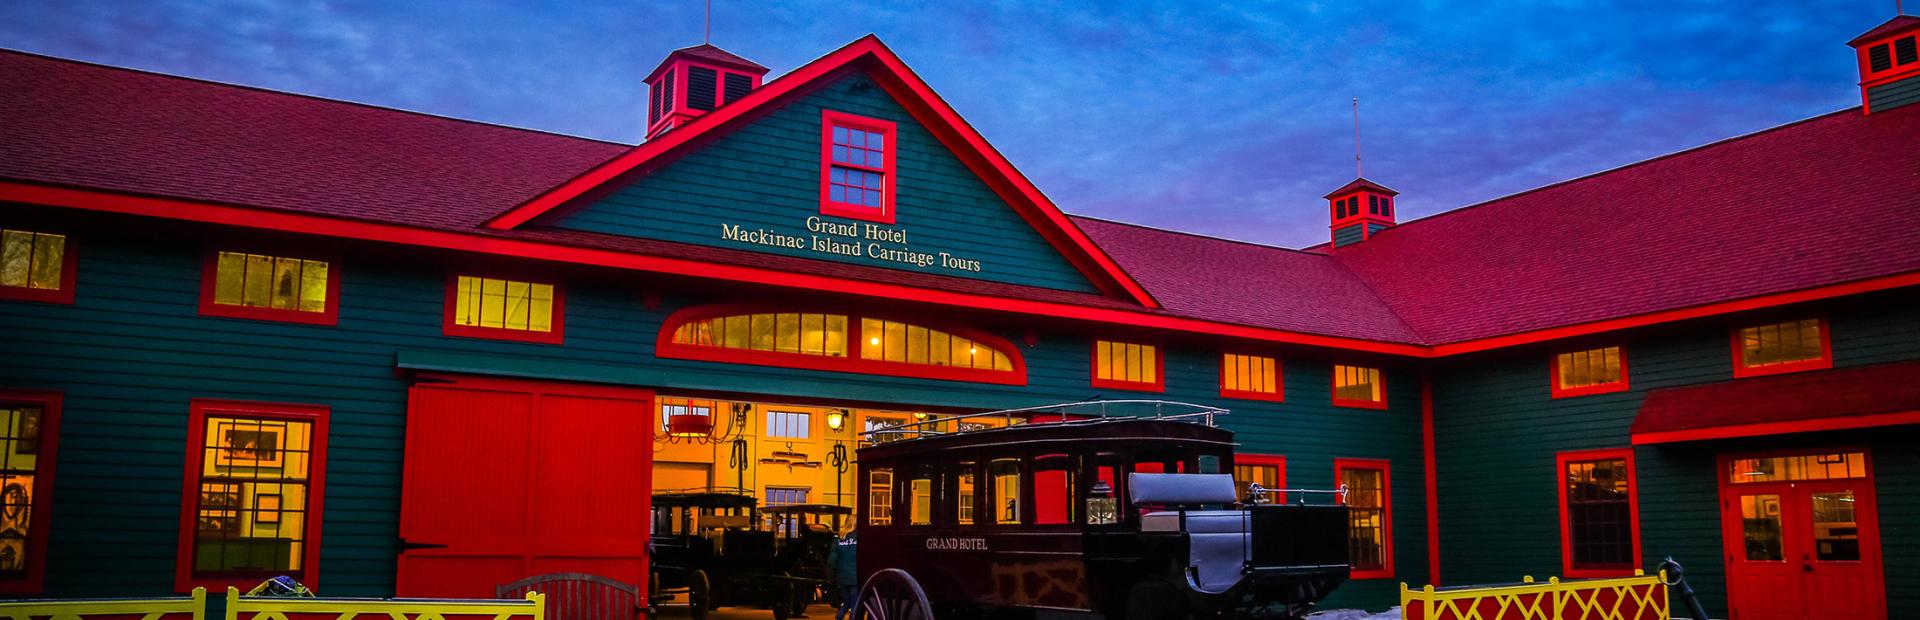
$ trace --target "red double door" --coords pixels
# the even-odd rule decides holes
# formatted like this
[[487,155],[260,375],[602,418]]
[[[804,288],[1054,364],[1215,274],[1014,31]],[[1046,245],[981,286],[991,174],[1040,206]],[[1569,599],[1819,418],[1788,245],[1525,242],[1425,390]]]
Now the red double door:
[[645,588],[651,467],[651,392],[583,385],[467,378],[426,378],[410,389],[400,529],[402,541],[396,588],[401,597],[494,597],[496,587],[528,576],[559,572],[581,572],[607,576]]
[[1727,563],[1730,615],[1733,620],[1794,620],[1834,618],[1873,620],[1888,618],[1874,485],[1864,450],[1721,458],[1723,530]]

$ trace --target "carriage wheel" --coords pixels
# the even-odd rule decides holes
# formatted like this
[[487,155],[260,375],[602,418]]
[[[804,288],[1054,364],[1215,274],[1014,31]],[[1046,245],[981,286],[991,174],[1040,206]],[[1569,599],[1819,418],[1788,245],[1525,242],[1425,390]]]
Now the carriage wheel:
[[713,600],[710,582],[704,570],[695,570],[689,577],[688,601],[691,620],[705,620],[709,610],[713,608]]
[[872,575],[860,589],[854,611],[854,620],[934,620],[929,603],[922,588],[912,576],[901,570],[889,568],[879,571]]

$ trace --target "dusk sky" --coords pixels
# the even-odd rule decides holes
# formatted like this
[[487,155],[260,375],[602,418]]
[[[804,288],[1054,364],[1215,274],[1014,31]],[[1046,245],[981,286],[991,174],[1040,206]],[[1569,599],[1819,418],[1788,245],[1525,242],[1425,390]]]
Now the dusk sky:
[[[876,33],[1067,212],[1292,247],[1326,241],[1326,209],[1320,196],[1353,178],[1349,98],[1360,97],[1367,176],[1401,191],[1402,221],[1858,104],[1857,75],[1847,40],[1893,16],[1891,0],[1591,2],[1239,2],[1215,4],[1068,2],[714,2],[713,43],[783,73],[869,32]],[[645,74],[671,49],[701,43],[704,1],[527,3],[405,2],[94,2],[14,0],[0,4],[0,47],[628,143],[641,138]]]

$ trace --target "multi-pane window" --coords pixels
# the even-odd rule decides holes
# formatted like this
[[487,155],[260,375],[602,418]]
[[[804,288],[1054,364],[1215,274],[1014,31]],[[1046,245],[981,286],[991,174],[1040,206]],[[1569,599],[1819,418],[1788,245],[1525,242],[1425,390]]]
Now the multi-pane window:
[[926,477],[916,477],[909,482],[908,488],[909,496],[909,525],[928,525],[932,524],[933,504],[933,479]]
[[937,330],[900,322],[863,318],[860,323],[862,340],[861,359],[940,366],[1002,371],[1012,371],[1012,364],[1007,354],[970,339]]
[[1579,576],[1582,571],[1629,571],[1634,567],[1636,544],[1634,537],[1630,460],[1625,451],[1608,451],[1604,453],[1564,456],[1560,462],[1565,543],[1567,572]]
[[253,318],[273,318],[310,322],[325,322],[336,300],[332,299],[334,289],[330,264],[326,261],[225,251],[216,252],[211,268],[212,289],[202,305],[202,313]]
[[1333,400],[1335,405],[1370,407],[1380,408],[1385,406],[1385,396],[1381,370],[1377,368],[1345,365],[1334,365],[1333,370]]
[[960,525],[971,525],[975,523],[976,481],[976,475],[973,462],[964,462],[959,465],[955,478],[955,488],[957,499],[957,508],[956,523]]
[[1127,389],[1141,389],[1158,390],[1162,386],[1160,353],[1155,345],[1098,340],[1094,345],[1093,358],[1093,378],[1095,387],[1117,387]]
[[0,393],[0,592],[34,592],[39,590],[48,515],[39,513],[48,505],[45,498],[51,482],[47,475],[50,471],[59,403],[58,397],[38,394],[14,395]]
[[1019,524],[1021,520],[1020,495],[1021,463],[1016,459],[997,459],[990,462],[988,470],[988,481],[991,491],[989,509],[992,522],[999,524]]
[[188,545],[190,579],[259,579],[283,574],[299,576],[311,568],[318,530],[313,523],[319,515],[308,513],[309,502],[320,493],[316,456],[323,453],[320,434],[315,430],[324,411],[312,408],[266,411],[255,405],[195,402],[194,409],[196,428],[204,429],[193,441],[188,482],[193,503]]
[[1345,500],[1349,510],[1350,563],[1356,578],[1387,576],[1391,575],[1391,534],[1388,513],[1388,476],[1386,463],[1376,461],[1350,461],[1336,460],[1337,481],[1346,489]]
[[1553,397],[1563,397],[1626,390],[1625,366],[1620,347],[1611,346],[1597,349],[1557,354],[1551,369],[1552,393]]
[[1270,400],[1280,400],[1282,393],[1279,365],[1274,357],[1225,353],[1222,359],[1221,384],[1222,395]]
[[0,229],[0,297],[46,301],[71,301],[69,254],[65,235],[12,229]]
[[773,410],[768,410],[766,414],[765,435],[774,438],[805,439],[810,438],[811,418],[810,413]]
[[870,525],[888,525],[892,524],[893,502],[893,471],[887,468],[877,468],[868,472],[868,494],[866,522]]
[[888,222],[892,222],[892,140],[894,127],[892,123],[829,111],[825,113],[826,133],[824,146],[823,213]]
[[1284,485],[1284,461],[1277,457],[1258,457],[1251,455],[1237,455],[1233,475],[1238,490],[1237,495],[1242,501],[1250,503],[1275,502],[1285,500],[1278,492],[1265,492],[1256,496],[1252,491],[1255,485],[1266,491],[1276,491]]
[[530,335],[557,333],[561,327],[557,311],[559,302],[555,284],[461,275],[455,280],[449,325],[452,332],[462,335],[498,335],[500,330]]
[[1743,376],[1830,367],[1831,362],[1827,347],[1827,336],[1824,323],[1818,319],[1800,320],[1741,328],[1735,335],[1735,375]]
[[915,433],[905,430],[885,432],[908,423],[905,419],[881,417],[866,417],[863,423],[863,436],[869,443],[881,443],[914,437]]
[[768,486],[766,490],[764,505],[769,506],[796,505],[808,503],[809,489],[801,487],[782,487]]
[[688,322],[677,327],[672,342],[679,344],[830,357],[846,357],[848,320],[846,315],[798,313],[759,313],[716,317]]
[[1866,461],[1864,452],[1833,453],[1734,459],[1729,463],[1728,482],[1736,484],[1770,482],[1786,482],[1862,478],[1866,476]]

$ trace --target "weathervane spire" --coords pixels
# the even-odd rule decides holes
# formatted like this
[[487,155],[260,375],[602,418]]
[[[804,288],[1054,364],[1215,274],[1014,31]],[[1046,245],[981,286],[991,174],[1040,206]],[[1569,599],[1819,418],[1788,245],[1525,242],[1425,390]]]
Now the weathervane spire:
[[711,34],[712,0],[707,0],[706,4],[705,21],[705,25],[703,37],[703,44],[710,44]]
[[1356,173],[1356,177],[1364,177],[1363,171],[1361,152],[1360,131],[1358,111],[1358,99],[1356,96],[1352,101]]

